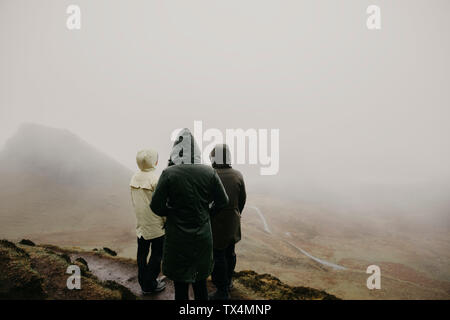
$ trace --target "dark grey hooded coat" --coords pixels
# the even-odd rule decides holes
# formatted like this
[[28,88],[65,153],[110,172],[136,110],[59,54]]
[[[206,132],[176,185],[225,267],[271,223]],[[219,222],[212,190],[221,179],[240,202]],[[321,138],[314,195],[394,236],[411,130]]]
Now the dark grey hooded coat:
[[228,197],[218,175],[211,167],[201,164],[200,151],[192,135],[188,129],[183,129],[179,134],[174,144],[169,161],[170,166],[163,171],[154,192],[150,207],[155,214],[167,217],[166,226],[166,237],[163,254],[163,273],[173,281],[192,282],[205,279],[211,274],[213,266],[213,249],[210,218],[210,210],[218,210],[228,205]]

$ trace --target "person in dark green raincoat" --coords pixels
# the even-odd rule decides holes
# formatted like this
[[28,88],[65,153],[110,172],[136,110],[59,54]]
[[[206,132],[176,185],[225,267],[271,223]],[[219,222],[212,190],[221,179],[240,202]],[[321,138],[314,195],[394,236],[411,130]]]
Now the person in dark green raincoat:
[[206,279],[211,274],[213,267],[213,247],[210,218],[210,214],[227,206],[229,200],[221,181],[214,169],[201,163],[201,155],[200,150],[189,130],[185,128],[180,131],[174,143],[169,162],[169,167],[163,171],[154,192],[150,207],[155,214],[167,217],[166,224],[166,239],[164,244],[162,270],[165,275],[175,283],[175,300],[188,300],[188,293],[189,283],[193,284],[195,300],[208,300],[208,295],[206,285]]

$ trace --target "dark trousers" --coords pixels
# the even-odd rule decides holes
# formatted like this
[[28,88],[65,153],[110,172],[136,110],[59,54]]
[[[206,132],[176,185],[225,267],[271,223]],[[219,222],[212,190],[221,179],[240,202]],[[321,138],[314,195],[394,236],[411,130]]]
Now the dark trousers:
[[213,250],[214,260],[214,268],[212,274],[212,281],[218,290],[223,292],[227,292],[232,280],[232,277],[236,264],[235,245],[234,243],[222,250],[215,249]]
[[[161,270],[161,264],[164,240],[164,236],[156,238],[147,240],[141,237],[137,239],[138,245],[137,255],[138,275],[138,281],[143,291],[151,291],[158,285],[156,280]],[[151,255],[149,260],[147,264],[147,261],[150,248],[151,246]]]
[[[193,289],[194,293],[194,299],[197,300],[208,300],[208,294],[207,290],[206,279],[204,280],[198,280],[192,284]],[[175,292],[175,300],[189,300],[189,283],[183,282],[174,282]]]

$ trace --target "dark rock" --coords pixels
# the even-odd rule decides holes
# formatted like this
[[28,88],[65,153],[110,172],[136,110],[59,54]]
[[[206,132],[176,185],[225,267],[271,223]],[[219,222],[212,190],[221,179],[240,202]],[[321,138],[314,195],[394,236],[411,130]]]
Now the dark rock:
[[112,256],[117,256],[117,253],[113,250],[110,249],[106,247],[104,247],[103,250],[107,253]]
[[86,266],[87,270],[89,271],[88,265],[87,261],[83,258],[82,257],[78,257],[75,261],[79,262],[85,266]]
[[30,240],[26,239],[22,239],[19,243],[23,245],[34,246],[35,246],[35,243]]

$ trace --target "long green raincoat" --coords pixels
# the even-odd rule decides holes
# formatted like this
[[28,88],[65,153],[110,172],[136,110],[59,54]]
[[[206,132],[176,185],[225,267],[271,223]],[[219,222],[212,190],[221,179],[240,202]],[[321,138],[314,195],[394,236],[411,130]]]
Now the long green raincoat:
[[200,151],[192,135],[188,129],[183,129],[175,141],[169,162],[169,166],[162,173],[153,195],[150,207],[155,214],[167,217],[166,226],[166,237],[163,254],[163,273],[173,281],[192,282],[205,279],[211,274],[213,266],[213,249],[210,216],[211,211],[219,210],[227,205],[229,200],[225,190],[215,170],[208,166],[201,164]]

